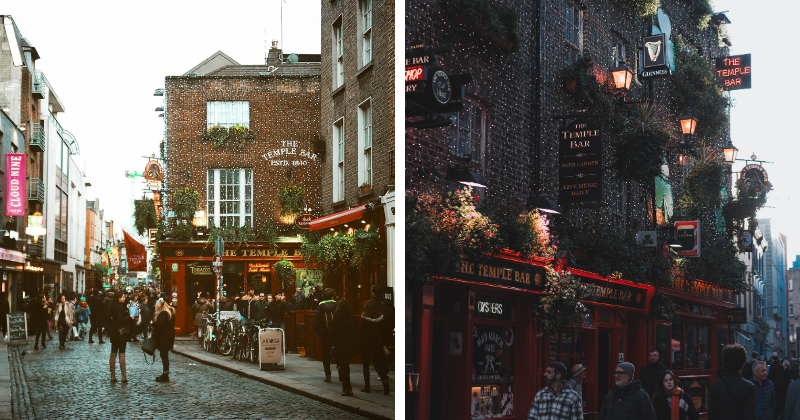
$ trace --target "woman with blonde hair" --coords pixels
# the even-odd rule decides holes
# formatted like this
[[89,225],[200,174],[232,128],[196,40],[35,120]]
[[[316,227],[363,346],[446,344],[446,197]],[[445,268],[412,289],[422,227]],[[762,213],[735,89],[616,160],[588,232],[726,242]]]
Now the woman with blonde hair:
[[156,382],[169,382],[169,360],[168,356],[169,352],[174,347],[175,333],[175,309],[163,300],[159,300],[156,304],[153,325],[153,332],[152,336],[154,339],[162,361],[163,371],[161,376],[156,377]]

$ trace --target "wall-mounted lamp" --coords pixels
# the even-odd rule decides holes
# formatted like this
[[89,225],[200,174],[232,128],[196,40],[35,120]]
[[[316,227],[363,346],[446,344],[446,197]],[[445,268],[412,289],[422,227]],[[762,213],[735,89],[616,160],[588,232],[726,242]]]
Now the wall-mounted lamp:
[[736,161],[738,150],[731,142],[730,138],[728,143],[723,149],[724,157],[726,162],[732,164]]
[[629,90],[632,79],[633,74],[631,70],[627,67],[624,60],[620,61],[618,66],[611,69],[610,72],[613,78],[616,88],[622,90]]
[[452,182],[457,182],[468,186],[484,188],[488,185],[488,180],[482,175],[468,168],[448,168],[445,180]]
[[549,199],[549,195],[545,194],[530,194],[526,200],[526,206],[531,207],[538,209],[540,212],[554,214],[561,214],[562,212],[560,205],[554,201]]
[[690,110],[689,110],[686,115],[680,116],[679,119],[681,125],[682,133],[685,135],[694,135],[695,133],[696,126],[698,122],[696,118],[692,116]]

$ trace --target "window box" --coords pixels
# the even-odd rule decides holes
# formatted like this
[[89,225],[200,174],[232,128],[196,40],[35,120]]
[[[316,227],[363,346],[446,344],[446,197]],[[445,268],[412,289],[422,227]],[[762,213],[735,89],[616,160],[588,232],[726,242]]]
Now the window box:
[[361,184],[363,185],[359,186],[359,193],[363,194],[364,193],[371,191],[372,189],[371,185],[367,184]]

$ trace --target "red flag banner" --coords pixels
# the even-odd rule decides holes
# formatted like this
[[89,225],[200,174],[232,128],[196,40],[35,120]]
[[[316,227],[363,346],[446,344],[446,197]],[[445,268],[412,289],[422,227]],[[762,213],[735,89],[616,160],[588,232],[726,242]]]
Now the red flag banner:
[[147,254],[144,246],[123,230],[125,245],[127,253],[128,267],[128,271],[147,271]]

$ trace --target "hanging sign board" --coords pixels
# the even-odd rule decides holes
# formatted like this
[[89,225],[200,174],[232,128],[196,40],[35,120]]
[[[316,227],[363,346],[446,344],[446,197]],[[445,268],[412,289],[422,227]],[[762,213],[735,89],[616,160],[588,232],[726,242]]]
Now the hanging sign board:
[[753,236],[751,231],[743,231],[740,239],[741,247],[743,252],[752,252]]
[[728,325],[743,324],[747,324],[747,312],[746,308],[727,308],[725,311],[725,315],[726,321]]
[[146,165],[144,173],[144,177],[146,181],[146,185],[148,189],[155,190],[159,190],[162,188],[163,178],[163,172],[162,168],[160,164],[157,160],[150,160]]
[[9,343],[17,342],[21,344],[27,344],[28,329],[27,328],[27,320],[25,312],[19,311],[7,314],[7,318],[5,321],[7,322],[8,338]]
[[560,186],[559,199],[561,205],[584,202],[602,201],[602,156],[601,129],[598,122],[591,120],[578,120],[568,125],[559,132],[559,182]]
[[677,240],[681,243],[682,248],[676,251],[679,256],[686,256],[699,257],[701,249],[700,228],[700,220],[695,221],[675,222]]
[[716,69],[718,76],[723,83],[724,90],[728,90],[751,89],[751,54],[745,54],[734,56],[716,58]]
[[666,57],[666,50],[667,46],[665,34],[659,34],[650,36],[643,37],[643,44],[644,48],[641,77],[646,78],[664,77],[670,75],[670,71]]
[[284,337],[283,330],[272,328],[264,328],[259,331],[259,360],[260,370],[268,369],[270,367],[264,364],[277,364],[283,361],[283,365],[282,369],[285,369],[284,344]]
[[637,231],[637,244],[642,247],[649,248],[653,248],[657,247],[657,231]]
[[25,216],[25,210],[26,197],[25,193],[26,181],[25,153],[8,153],[6,156],[7,183],[6,188],[6,201],[7,205],[6,212],[7,216]]

